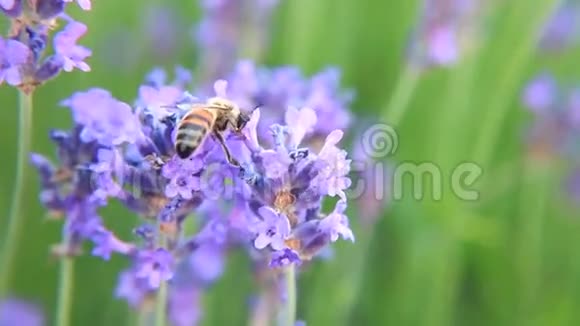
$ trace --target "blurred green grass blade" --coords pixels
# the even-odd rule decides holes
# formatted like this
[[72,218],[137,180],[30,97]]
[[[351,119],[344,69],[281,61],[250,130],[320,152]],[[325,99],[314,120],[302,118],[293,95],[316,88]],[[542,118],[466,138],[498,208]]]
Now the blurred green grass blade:
[[520,296],[518,308],[518,318],[516,322],[523,324],[531,324],[537,316],[538,299],[542,294],[540,290],[543,271],[543,255],[542,251],[546,224],[545,219],[548,213],[548,203],[551,195],[554,191],[553,183],[554,179],[554,171],[550,162],[539,162],[530,160],[524,163],[521,193],[519,217],[517,221],[518,226],[517,243],[518,243],[516,260],[517,264],[517,275],[519,288],[518,292]]
[[550,0],[538,1],[534,6],[526,6],[529,2],[525,0],[504,2],[507,8],[499,7],[508,12],[508,16],[505,28],[501,32],[501,42],[490,42],[488,51],[506,51],[505,56],[493,64],[503,69],[494,69],[498,74],[492,77],[495,85],[491,91],[489,104],[485,107],[483,120],[481,125],[477,143],[475,145],[473,154],[474,160],[486,168],[492,157],[505,122],[506,115],[515,96],[520,93],[519,86],[524,70],[530,62],[535,52],[540,32],[544,24],[560,3],[560,0]]

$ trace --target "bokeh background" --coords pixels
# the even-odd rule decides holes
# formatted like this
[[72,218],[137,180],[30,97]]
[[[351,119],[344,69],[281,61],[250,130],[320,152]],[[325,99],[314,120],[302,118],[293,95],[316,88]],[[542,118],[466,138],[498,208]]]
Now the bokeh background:
[[[420,201],[409,195],[400,200],[391,200],[377,222],[361,225],[356,209],[350,215],[357,243],[339,243],[333,260],[313,263],[299,277],[298,317],[311,325],[580,325],[580,222],[577,203],[564,187],[574,160],[533,150],[525,131],[536,119],[520,102],[523,87],[539,72],[550,71],[568,84],[580,83],[580,49],[573,43],[557,51],[543,49],[538,43],[538,34],[559,3],[554,0],[486,1],[479,31],[469,34],[467,49],[457,62],[447,67],[434,67],[421,71],[413,88],[403,86],[410,38],[421,17],[421,0],[281,0],[272,20],[270,48],[261,62],[267,65],[299,65],[307,75],[333,64],[342,68],[344,87],[354,89],[357,95],[352,110],[360,119],[388,122],[388,104],[394,94],[409,91],[405,115],[396,129],[399,137],[399,150],[387,160],[392,167],[401,162],[432,162],[442,169],[445,186],[442,200],[431,200],[429,193]],[[93,50],[90,73],[66,73],[39,89],[34,98],[33,151],[53,155],[53,147],[46,136],[51,128],[69,128],[69,111],[59,106],[60,101],[76,91],[95,86],[107,88],[119,99],[131,103],[146,73],[156,66],[172,69],[177,63],[195,71],[198,54],[191,29],[201,15],[196,1],[96,0],[90,13],[69,5],[68,13],[89,25],[89,33],[79,42]],[[50,247],[60,240],[60,223],[48,220],[39,202],[36,174],[29,172],[26,187],[25,230],[19,247],[11,294],[39,305],[50,323],[53,319],[59,265],[49,254]],[[131,319],[126,303],[112,297],[118,273],[126,264],[123,258],[113,257],[109,263],[85,254],[75,264],[73,325],[120,325]],[[248,298],[252,291],[252,279],[246,257],[235,254],[229,259],[225,276],[203,297],[204,325],[244,325],[248,318]],[[17,110],[17,91],[4,85],[0,89],[0,158],[0,212],[7,215],[15,169]],[[454,196],[447,184],[453,167],[463,161],[475,161],[485,171],[473,188],[480,192],[480,199],[468,203]],[[103,212],[106,222],[121,235],[128,235],[136,219],[119,206],[112,205]],[[3,16],[0,26],[5,31],[8,23]],[[155,36],[163,26],[168,30]]]

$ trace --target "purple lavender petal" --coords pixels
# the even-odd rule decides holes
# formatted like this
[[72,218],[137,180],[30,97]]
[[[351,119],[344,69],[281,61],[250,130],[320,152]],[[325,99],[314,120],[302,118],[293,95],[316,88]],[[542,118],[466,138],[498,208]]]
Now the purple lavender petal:
[[115,252],[119,253],[123,255],[127,255],[134,250],[134,245],[121,241],[112,232],[105,230],[100,230],[99,232],[95,232],[91,237],[91,239],[95,245],[92,251],[92,255],[95,256],[100,257],[105,260],[109,260],[112,253]]
[[6,10],[12,10],[16,3],[16,0],[0,0],[0,7],[1,7]]
[[287,126],[292,130],[291,135],[291,144],[295,149],[299,146],[303,139],[306,134],[311,133],[314,129],[314,127],[317,123],[317,116],[315,111],[307,107],[300,109],[300,110],[292,106],[287,109],[285,116],[285,121]]
[[76,44],[77,40],[85,34],[87,30],[87,26],[77,21],[70,21],[68,25],[61,31],[54,36],[54,46],[56,54],[63,60],[63,70],[69,72],[76,68],[86,72],[90,71],[90,67],[84,60],[92,54],[91,50],[85,47]]
[[0,84],[5,80],[9,85],[14,86],[21,84],[21,79],[20,66],[24,64],[29,60],[30,54],[30,49],[24,44],[18,41],[10,39],[4,39],[0,37]]
[[257,223],[254,227],[257,235],[254,241],[254,246],[258,249],[264,249],[269,245],[275,250],[282,250],[285,246],[284,240],[289,236],[291,228],[288,218],[284,215],[278,213],[270,207],[264,206],[259,209],[259,214],[263,220]]
[[89,10],[91,10],[91,1],[89,0],[64,0],[65,2],[69,2],[76,1],[79,6],[82,9],[86,11]]
[[321,220],[318,227],[321,232],[329,234],[332,242],[337,241],[339,236],[342,236],[343,239],[348,240],[355,241],[354,236],[351,230],[348,225],[348,219],[344,213],[346,209],[346,202],[341,200],[336,203],[334,211],[325,218]]
[[46,19],[50,19],[54,18],[60,14],[63,13],[65,5],[63,0],[37,0],[36,5],[36,12],[41,18]]
[[118,145],[126,142],[131,143],[135,143],[142,135],[139,122],[133,113],[131,107],[125,103],[121,102],[116,99],[107,91],[103,89],[94,88],[84,92],[78,92],[66,100],[62,101],[61,105],[71,108],[75,122],[83,127],[81,138],[85,142],[97,141],[105,146]]
[[147,283],[151,289],[156,289],[160,286],[161,282],[171,280],[173,277],[173,257],[167,250],[160,248],[156,250],[145,250],[139,251],[137,258],[137,264],[136,277],[147,281]]
[[343,135],[343,132],[339,130],[335,130],[327,136],[325,143],[319,153],[318,157],[320,168],[317,178],[312,182],[320,189],[321,194],[328,195],[333,197],[337,195],[343,200],[346,200],[346,193],[343,191],[351,185],[351,181],[347,176],[350,171],[350,166],[351,160],[346,159],[347,152],[336,147],[336,145],[341,139]]

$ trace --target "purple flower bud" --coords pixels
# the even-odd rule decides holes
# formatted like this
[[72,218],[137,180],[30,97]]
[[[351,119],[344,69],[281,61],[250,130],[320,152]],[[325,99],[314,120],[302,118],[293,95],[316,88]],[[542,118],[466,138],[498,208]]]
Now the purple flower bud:
[[294,250],[287,248],[282,249],[284,250],[276,251],[272,254],[272,258],[269,264],[269,267],[274,268],[278,268],[286,266],[292,264],[300,264],[301,262],[300,258],[297,252],[294,251]]
[[45,60],[43,64],[37,69],[34,76],[36,81],[43,82],[47,81],[57,76],[60,72],[63,64],[61,58],[58,56],[51,56]]
[[64,0],[36,0],[36,12],[40,18],[48,20],[54,18],[59,15],[64,11],[64,7],[65,5]]

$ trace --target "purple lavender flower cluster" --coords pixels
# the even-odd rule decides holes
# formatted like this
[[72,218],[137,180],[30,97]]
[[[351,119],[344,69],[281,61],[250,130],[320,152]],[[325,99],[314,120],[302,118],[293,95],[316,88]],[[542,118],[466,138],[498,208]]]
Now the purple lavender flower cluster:
[[534,119],[528,135],[528,142],[531,154],[536,158],[551,159],[564,158],[573,164],[572,172],[567,182],[569,193],[575,198],[580,199],[580,185],[578,175],[580,175],[580,148],[577,143],[580,138],[580,87],[576,85],[566,85],[557,82],[551,74],[542,73],[529,82],[523,91],[522,102],[534,114]]
[[[202,74],[205,80],[215,79],[230,71],[240,56],[250,56],[254,58],[260,57],[268,42],[270,16],[280,0],[203,0],[199,2],[202,10],[202,20],[194,27],[195,40],[201,52],[201,60],[204,64]],[[251,38],[246,36],[251,34]]]
[[[76,93],[60,103],[70,109],[75,125],[70,131],[53,130],[51,137],[57,147],[58,165],[38,154],[33,154],[30,159],[39,172],[42,188],[40,200],[55,216],[64,216],[63,241],[53,252],[58,255],[74,255],[80,253],[82,243],[86,241],[93,243],[92,254],[108,261],[113,253],[127,256],[131,266],[121,273],[116,294],[135,307],[146,308],[162,283],[170,283],[169,311],[175,325],[192,325],[200,316],[200,311],[180,308],[198,301],[202,291],[221,275],[229,248],[244,248],[259,265],[277,268],[309,260],[340,238],[355,241],[346,214],[351,159],[339,145],[350,120],[347,108],[353,95],[340,91],[337,70],[327,70],[308,79],[292,68],[258,68],[245,60],[226,79],[215,82],[213,94],[206,94],[201,86],[198,99],[186,91],[191,81],[191,74],[182,68],[176,69],[174,81],[168,83],[165,71],[155,69],[139,89],[139,96],[132,106],[116,99],[107,90],[96,88]],[[232,132],[225,134],[226,144],[242,167],[230,166],[216,140],[209,136],[191,157],[181,160],[174,151],[175,129],[190,104],[202,102],[213,96],[230,99],[249,112],[251,118],[241,133]],[[134,230],[134,239],[122,240],[107,228],[99,210],[114,200],[119,201],[140,217]],[[336,201],[333,211],[325,212],[322,205],[328,199]]]
[[[66,3],[73,0],[34,0],[30,1],[16,0],[2,0],[0,4],[0,9],[11,21],[10,30],[6,38],[0,37],[0,85],[5,81],[9,85],[17,87],[28,93],[32,92],[37,86],[53,78],[62,70],[69,72],[76,68],[83,71],[89,71],[91,67],[84,61],[92,54],[90,49],[76,44],[79,38],[87,32],[87,27],[64,13]],[[45,52],[49,41],[50,31],[56,27],[58,20],[64,20],[67,25],[59,32],[54,35],[53,42],[54,53],[48,56]],[[90,0],[77,0],[79,6],[84,10],[90,10],[91,6]]]
[[542,73],[529,82],[524,91],[522,97],[523,104],[534,114],[535,120],[530,132],[530,144],[536,149],[541,151],[545,154],[552,154],[578,157],[577,138],[580,134],[580,87],[572,85],[559,85],[552,75],[546,73]]

